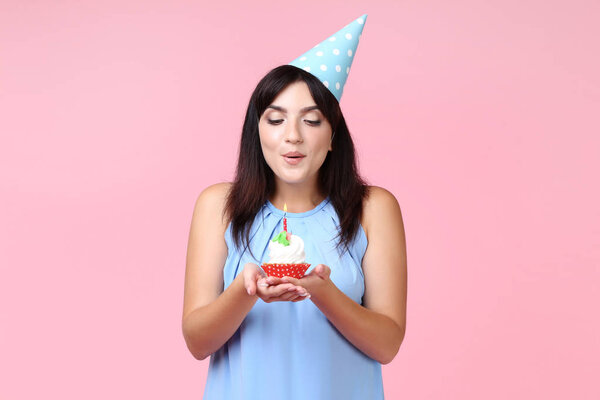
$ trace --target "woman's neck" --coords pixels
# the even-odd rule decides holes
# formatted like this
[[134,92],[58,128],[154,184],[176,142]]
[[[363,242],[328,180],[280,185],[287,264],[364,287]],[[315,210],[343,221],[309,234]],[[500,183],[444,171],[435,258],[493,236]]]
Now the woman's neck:
[[322,192],[315,187],[308,187],[305,185],[299,186],[301,185],[279,184],[274,193],[269,200],[274,206],[282,210],[284,209],[284,203],[287,207],[287,211],[291,213],[302,213],[313,209],[323,201],[327,197]]

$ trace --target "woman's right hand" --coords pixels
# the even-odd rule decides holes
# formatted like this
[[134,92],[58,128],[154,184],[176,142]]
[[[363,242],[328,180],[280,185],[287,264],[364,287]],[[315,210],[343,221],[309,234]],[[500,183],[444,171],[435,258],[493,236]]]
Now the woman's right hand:
[[244,279],[244,285],[249,295],[255,294],[267,303],[278,301],[290,301],[295,302],[310,298],[310,296],[303,287],[288,283],[283,283],[271,286],[266,283],[267,276],[259,266],[253,263],[247,263],[242,271]]

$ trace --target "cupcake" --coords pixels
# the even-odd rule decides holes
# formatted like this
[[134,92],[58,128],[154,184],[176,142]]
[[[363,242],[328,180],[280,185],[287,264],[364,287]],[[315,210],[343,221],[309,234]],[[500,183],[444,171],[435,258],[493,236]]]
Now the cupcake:
[[262,267],[268,276],[282,277],[287,276],[299,279],[303,277],[310,264],[305,263],[304,242],[300,237],[291,233],[284,229],[270,241],[268,246],[270,259],[268,263],[263,263]]

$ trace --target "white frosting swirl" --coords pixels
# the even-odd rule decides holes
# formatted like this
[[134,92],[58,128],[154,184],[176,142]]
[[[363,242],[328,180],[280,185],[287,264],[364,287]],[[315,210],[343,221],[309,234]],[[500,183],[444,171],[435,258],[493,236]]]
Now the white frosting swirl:
[[304,241],[299,236],[291,234],[289,242],[289,246],[285,246],[281,243],[270,240],[268,245],[269,251],[270,263],[305,263]]

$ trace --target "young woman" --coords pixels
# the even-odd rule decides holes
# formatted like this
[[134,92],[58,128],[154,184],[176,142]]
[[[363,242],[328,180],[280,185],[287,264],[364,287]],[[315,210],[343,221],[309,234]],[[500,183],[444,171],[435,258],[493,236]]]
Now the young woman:
[[[190,352],[200,361],[211,355],[204,399],[383,399],[381,364],[387,364],[395,357],[404,338],[406,325],[407,263],[403,222],[398,202],[390,192],[380,187],[366,185],[357,172],[354,146],[337,100],[315,76],[292,65],[283,65],[272,70],[261,80],[250,99],[242,134],[235,180],[231,183],[219,183],[208,187],[198,197],[192,218],[187,257],[183,318],[183,333]],[[302,279],[266,277],[259,265],[267,260],[269,242],[282,228],[284,202],[288,228],[304,239],[307,263],[312,264]],[[285,155],[291,152],[301,157],[294,159]]]

